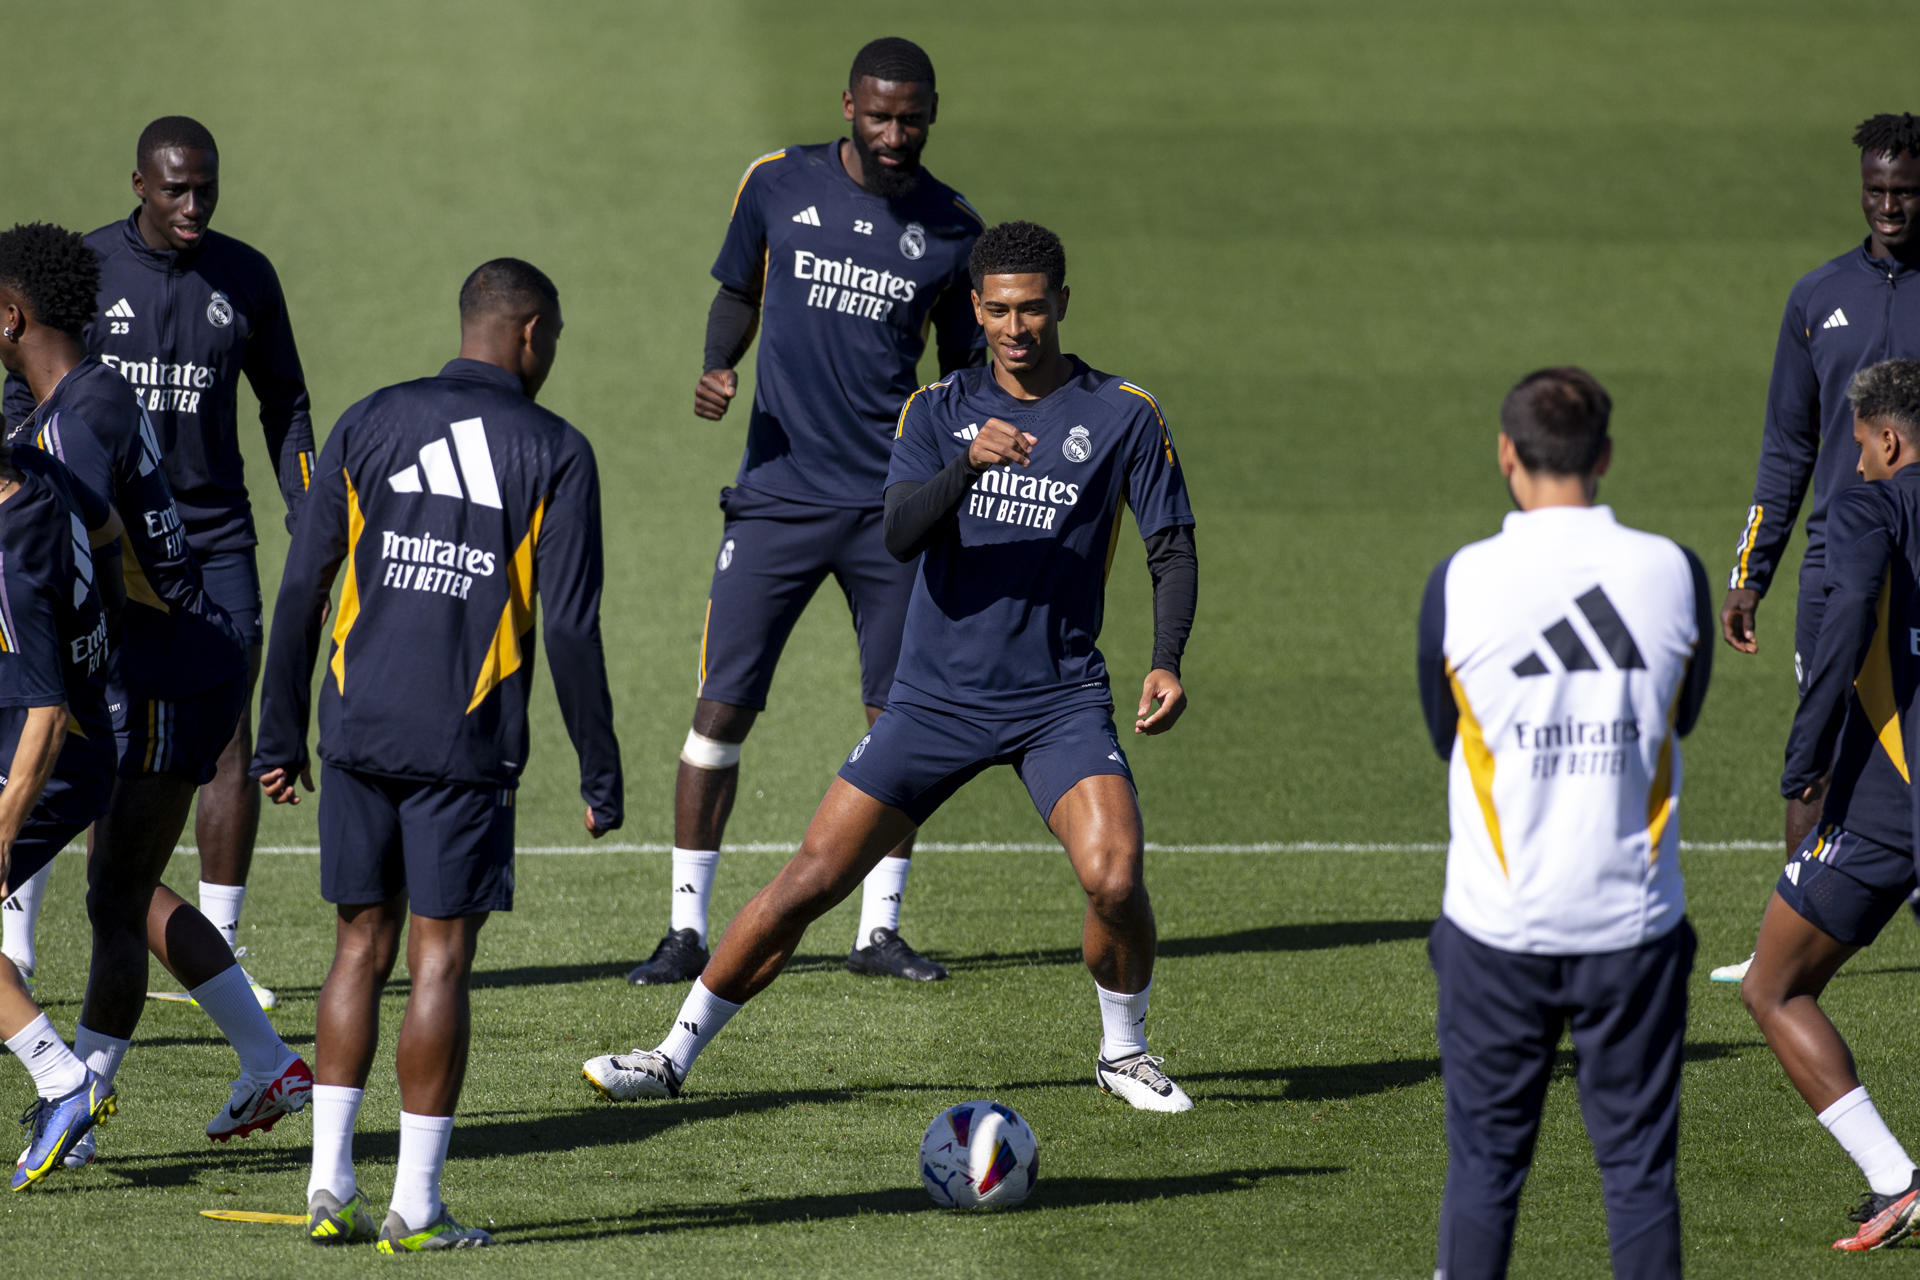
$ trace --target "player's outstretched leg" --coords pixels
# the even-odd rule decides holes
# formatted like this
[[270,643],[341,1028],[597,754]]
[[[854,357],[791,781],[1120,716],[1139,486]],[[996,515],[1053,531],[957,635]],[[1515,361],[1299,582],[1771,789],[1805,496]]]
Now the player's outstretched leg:
[[[900,917],[914,840],[911,834],[877,863],[863,881],[860,916],[854,942],[846,962],[848,970],[861,975],[894,977],[912,981],[940,981],[949,976],[945,967],[917,952],[900,934]],[[870,729],[884,709],[870,703],[864,707]]]
[[468,1057],[470,1038],[470,976],[479,932],[488,917],[485,912],[449,919],[409,916],[408,961],[411,990],[399,1035],[398,1066],[401,1093],[400,1144],[392,1201],[379,1234],[378,1251],[387,1254],[491,1246],[491,1233],[459,1224],[441,1199],[441,1182]]
[[848,896],[886,852],[912,833],[915,825],[906,814],[876,800],[836,777],[814,816],[798,852],[730,923],[720,945],[687,998],[665,1040],[656,1049],[596,1057],[583,1065],[584,1077],[611,1101],[629,1101],[644,1097],[676,1096],[696,1057],[746,1001],[770,984],[792,957],[809,924]]
[[1149,1054],[1144,1031],[1158,935],[1144,879],[1144,835],[1132,784],[1124,775],[1101,774],[1081,779],[1053,807],[1048,823],[1065,848],[1087,897],[1082,954],[1095,983],[1104,1031],[1096,1064],[1096,1081],[1103,1092],[1116,1095],[1138,1109],[1168,1112],[1186,1111],[1194,1105],[1184,1091],[1161,1070],[1162,1059]]
[[741,748],[758,714],[755,710],[700,698],[682,751],[676,778],[674,804],[675,822],[669,928],[648,959],[630,969],[626,977],[633,985],[666,985],[693,979],[710,959],[707,947],[709,906],[725,828],[737,794]]
[[217,929],[197,910],[162,883],[153,894],[147,922],[150,951],[184,986],[194,1000],[214,1021],[239,1056],[241,1073],[232,1085],[229,1104],[206,1125],[208,1139],[221,1142],[272,1128],[281,1116],[306,1108],[314,1079],[306,1063],[278,1037],[253,994],[249,980]]
[[378,1041],[380,996],[396,962],[401,930],[408,914],[404,894],[379,904],[337,906],[336,953],[320,993],[316,1017],[315,1076],[312,1105],[313,1143],[308,1195],[308,1238],[317,1245],[347,1244],[377,1240],[379,1226],[372,1207],[360,1193],[352,1159],[353,1135]]
[[[1836,971],[1860,948],[1833,937],[1802,916],[1776,892],[1770,899],[1761,928],[1754,961],[1741,990],[1743,1001],[1795,1087],[1866,1177],[1870,1187],[1852,1216],[1861,1229],[1835,1243],[1835,1248],[1849,1251],[1881,1248],[1908,1236],[1920,1223],[1920,1180],[1913,1161],[1883,1121],[1859,1078],[1849,1048],[1817,1001]],[[1825,874],[1818,862],[1804,862],[1802,876]]]

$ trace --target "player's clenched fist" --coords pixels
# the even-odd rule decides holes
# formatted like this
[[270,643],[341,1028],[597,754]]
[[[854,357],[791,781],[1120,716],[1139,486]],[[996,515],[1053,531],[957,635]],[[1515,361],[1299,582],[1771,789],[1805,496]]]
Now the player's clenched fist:
[[975,471],[983,471],[995,465],[1029,466],[1032,447],[1037,443],[1037,437],[1019,430],[1001,419],[989,418],[969,447],[969,464]]
[[731,369],[717,369],[704,372],[696,386],[695,399],[695,412],[698,417],[718,421],[724,416],[737,392],[738,382],[737,372]]

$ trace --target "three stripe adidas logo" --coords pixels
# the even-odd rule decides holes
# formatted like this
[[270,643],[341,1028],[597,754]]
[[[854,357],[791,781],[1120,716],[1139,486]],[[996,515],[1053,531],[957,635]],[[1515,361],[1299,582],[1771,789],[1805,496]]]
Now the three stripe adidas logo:
[[1849,322],[1845,316],[1842,308],[1836,308],[1822,324],[1822,329],[1831,329],[1848,326]]
[[116,319],[130,319],[135,318],[135,313],[127,299],[123,297],[105,312],[105,316]]
[[[1576,604],[1615,667],[1621,670],[1645,669],[1645,664],[1635,642],[1613,604],[1601,587],[1596,586],[1576,599]],[[1599,664],[1569,620],[1563,617],[1545,629],[1542,635],[1566,672],[1598,671]],[[1550,674],[1551,669],[1537,653],[1531,653],[1511,667],[1515,675],[1524,678]]]
[[816,207],[811,205],[792,216],[791,222],[818,227],[823,225]]
[[421,493],[423,474],[426,492],[436,495],[468,500],[477,505],[499,509],[502,505],[482,418],[473,418],[450,424],[451,448],[446,437],[432,441],[420,449],[418,464],[408,466],[388,478],[393,491],[404,493]]
[[970,442],[977,438],[980,428],[977,423],[973,423],[962,429],[950,433],[953,437],[964,442]]

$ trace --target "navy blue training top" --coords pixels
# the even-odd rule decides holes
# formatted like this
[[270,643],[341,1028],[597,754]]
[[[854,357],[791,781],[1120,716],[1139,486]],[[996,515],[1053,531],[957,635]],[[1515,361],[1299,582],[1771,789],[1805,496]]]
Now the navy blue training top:
[[984,222],[958,193],[924,172],[914,191],[892,200],[868,192],[847,175],[835,142],[774,151],[749,165],[736,196],[728,230],[711,274],[724,285],[762,301],[754,397],[738,484],[788,500],[835,507],[881,507],[891,441],[901,403],[919,385],[916,370],[930,325],[939,331],[941,349],[983,350],[985,341],[972,311],[968,257]]
[[536,604],[544,606],[544,635],[559,708],[580,760],[581,793],[603,831],[621,825],[623,782],[599,628],[603,569],[599,491],[593,450],[579,431],[526,396],[516,375],[490,364],[456,358],[436,376],[384,388],[349,408],[329,434],[289,552],[266,657],[254,774],[306,764],[311,675],[321,642],[321,614],[337,572],[344,578],[331,626],[332,654],[321,683],[319,753],[335,767],[384,776],[512,787],[526,764]]
[[85,822],[104,811],[113,780],[116,755],[105,690],[108,661],[107,630],[95,583],[87,529],[106,523],[106,508],[80,498],[57,461],[33,449],[13,450],[14,467],[22,474],[22,488],[0,506],[0,773],[10,771],[29,708],[66,705],[69,714],[68,733],[54,771],[62,816]]
[[101,363],[82,362],[65,375],[48,398],[9,432],[9,443],[41,449],[59,459],[71,476],[74,490],[92,503],[116,508],[126,529],[118,549],[101,559],[116,558],[125,584],[127,607],[112,682],[143,698],[178,699],[201,693],[233,678],[245,669],[245,646],[228,615],[208,596],[169,485],[162,454],[148,414],[129,385]]
[[995,383],[992,367],[963,370],[917,391],[901,410],[887,484],[929,481],[968,447],[987,418],[997,417],[1038,438],[1028,467],[997,466],[982,473],[962,499],[951,529],[926,549],[917,572],[890,701],[983,718],[1015,718],[1081,706],[1111,707],[1106,666],[1096,642],[1102,626],[1106,577],[1124,505],[1132,507],[1141,537],[1195,522],[1170,434],[1154,397],[1133,384],[1071,358],[1076,373],[1069,382],[1036,402],[1017,400]]
[[1920,694],[1920,467],[1907,466],[1886,481],[1854,484],[1834,499],[1828,513],[1828,542],[1823,584],[1827,602],[1809,673],[1808,691],[1801,701],[1789,733],[1781,794],[1795,797],[1831,767],[1832,777],[1820,819],[1900,850],[1915,850],[1915,792],[1909,782],[1916,755],[1916,699]]
[[[127,219],[101,227],[85,237],[102,261],[97,313],[84,334],[87,353],[121,375],[135,389],[152,421],[189,541],[199,556],[251,547],[257,540],[243,473],[237,406],[238,381],[244,374],[258,402],[268,458],[288,510],[289,530],[312,468],[314,445],[306,386],[280,283],[268,258],[241,241],[210,229],[189,253],[152,249],[139,233],[137,208]],[[6,420],[15,425],[34,408],[23,380],[7,380]]]
[[1839,493],[1857,483],[1857,453],[1851,438],[1853,415],[1845,390],[1856,371],[1890,358],[1920,358],[1920,272],[1894,261],[1871,257],[1868,240],[1802,277],[1792,289],[1783,316],[1769,386],[1762,446],[1751,503],[1728,586],[1767,592],[1791,534],[1810,480],[1814,490],[1802,571],[1804,583],[1817,584],[1825,553],[1827,513]]

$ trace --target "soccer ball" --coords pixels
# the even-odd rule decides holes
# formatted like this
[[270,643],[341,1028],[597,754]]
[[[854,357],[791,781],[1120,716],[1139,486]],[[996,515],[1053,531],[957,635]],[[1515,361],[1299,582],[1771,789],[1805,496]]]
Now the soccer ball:
[[923,1185],[936,1205],[944,1208],[989,1210],[1015,1207],[1027,1199],[1038,1177],[1037,1141],[1026,1121],[1010,1108],[996,1102],[977,1100],[954,1105],[938,1115],[927,1129],[919,1149]]

